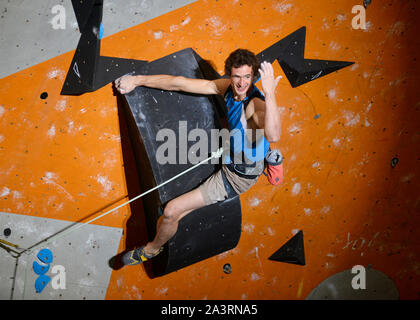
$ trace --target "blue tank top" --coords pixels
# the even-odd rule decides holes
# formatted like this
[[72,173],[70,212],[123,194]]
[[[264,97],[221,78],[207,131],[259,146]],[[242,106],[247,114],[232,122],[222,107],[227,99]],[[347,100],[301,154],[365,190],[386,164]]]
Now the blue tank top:
[[[231,132],[230,141],[230,155],[226,155],[225,160],[225,164],[231,163],[238,158],[236,157],[242,154],[249,160],[254,163],[264,159],[270,147],[268,142],[263,135],[259,137],[257,136],[254,142],[251,142],[247,139],[246,134],[247,124],[245,116],[245,110],[249,103],[253,98],[257,97],[264,101],[266,100],[262,92],[253,84],[250,92],[242,101],[235,101],[232,87],[230,85],[224,96],[227,110],[227,119],[229,127],[229,131]],[[248,129],[248,133],[252,132]]]

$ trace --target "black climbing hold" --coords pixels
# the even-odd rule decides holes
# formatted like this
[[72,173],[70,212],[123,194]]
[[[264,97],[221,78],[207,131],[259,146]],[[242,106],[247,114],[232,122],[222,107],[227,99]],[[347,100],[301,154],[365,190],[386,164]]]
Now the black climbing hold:
[[9,228],[5,228],[7,229],[4,229],[3,233],[5,237],[6,237],[10,236],[11,232],[11,229]]
[[270,257],[269,256],[269,260],[277,261],[282,262],[301,265],[305,265],[304,243],[303,238],[303,234],[302,230],[301,230]]
[[394,157],[391,161],[391,167],[394,168],[396,168],[394,167],[398,164],[399,160],[397,157]]
[[364,7],[366,8],[371,4],[371,0],[364,0],[363,3]]
[[148,62],[140,60],[134,60],[100,56],[100,37],[99,35],[101,27],[103,8],[103,0],[89,1],[72,1],[73,7],[78,21],[81,34],[77,48],[67,74],[61,93],[63,95],[79,95],[88,92],[95,91],[122,76],[129,73],[135,73],[137,69]]
[[354,62],[307,59],[304,58],[306,31],[306,27],[302,27],[263,51],[257,55],[260,61],[267,61],[271,63],[277,59],[292,87],[296,87],[319,78],[345,67],[353,64]]
[[232,272],[232,269],[230,264],[228,263],[224,265],[223,268],[224,273],[229,274]]
[[41,99],[46,99],[48,97],[48,93],[47,92],[43,92],[40,96]]

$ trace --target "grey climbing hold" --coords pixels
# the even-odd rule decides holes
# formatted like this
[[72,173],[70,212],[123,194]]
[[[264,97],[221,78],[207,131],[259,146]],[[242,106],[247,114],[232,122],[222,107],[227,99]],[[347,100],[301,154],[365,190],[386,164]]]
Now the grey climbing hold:
[[229,274],[232,272],[232,269],[230,264],[228,263],[224,265],[223,268],[224,273]]
[[395,168],[396,164],[397,165],[399,161],[399,159],[395,157],[391,160],[391,167],[394,168]]

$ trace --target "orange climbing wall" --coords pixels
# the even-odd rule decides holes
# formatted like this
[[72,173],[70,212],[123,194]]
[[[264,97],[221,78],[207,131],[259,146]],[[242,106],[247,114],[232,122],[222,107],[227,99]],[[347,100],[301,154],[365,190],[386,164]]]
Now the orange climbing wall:
[[[242,47],[258,52],[303,26],[307,26],[305,58],[354,61],[354,65],[293,89],[278,64],[274,63],[275,73],[283,76],[276,91],[277,102],[282,114],[282,138],[276,145],[285,155],[285,180],[282,186],[272,187],[263,176],[252,189],[241,197],[243,220],[241,240],[235,249],[160,278],[150,279],[143,266],[127,267],[113,271],[107,293],[107,299],[303,299],[321,282],[330,276],[359,264],[381,271],[394,281],[402,299],[419,299],[420,266],[418,234],[420,205],[419,164],[419,107],[418,94],[419,70],[416,52],[420,49],[415,27],[419,9],[416,1],[373,1],[367,10],[367,30],[352,30],[352,7],[362,1],[278,1],[200,0],[192,4],[102,40],[101,55],[146,60],[153,60],[190,46],[201,56],[212,61],[219,73],[223,73],[224,58],[234,49]],[[73,51],[0,80],[0,211],[73,221],[78,221],[127,200],[128,179],[132,190],[141,192],[132,176],[125,174],[135,170],[131,162],[123,163],[121,140],[124,128],[119,119],[117,104],[111,85],[78,97],[60,96],[61,87],[73,55]],[[125,228],[118,252],[146,240],[143,209],[140,201],[131,207],[124,207],[96,222],[101,225]],[[306,267],[270,261],[269,257],[299,230],[304,232]],[[228,262],[232,267],[232,274],[224,274],[223,267]],[[390,167],[392,158],[400,159],[395,168]],[[48,92],[48,99],[39,99],[42,92]]]

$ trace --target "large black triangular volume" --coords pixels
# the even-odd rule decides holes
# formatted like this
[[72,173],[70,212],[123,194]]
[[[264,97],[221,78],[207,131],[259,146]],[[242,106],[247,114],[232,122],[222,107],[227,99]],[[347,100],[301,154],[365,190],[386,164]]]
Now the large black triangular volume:
[[77,95],[91,91],[94,86],[97,66],[99,62],[100,48],[100,40],[99,36],[100,26],[102,19],[102,7],[101,0],[99,4],[94,5],[84,30],[81,36],[74,56],[69,68],[61,93],[63,95]]
[[271,46],[256,55],[260,62],[266,61],[272,63],[277,59],[293,52],[294,55],[300,55],[303,57],[305,45],[305,41],[306,27],[304,26],[295,31]]
[[293,237],[271,256],[270,255],[269,260],[301,265],[305,265],[304,243],[303,238],[303,233],[301,229],[297,234]]

